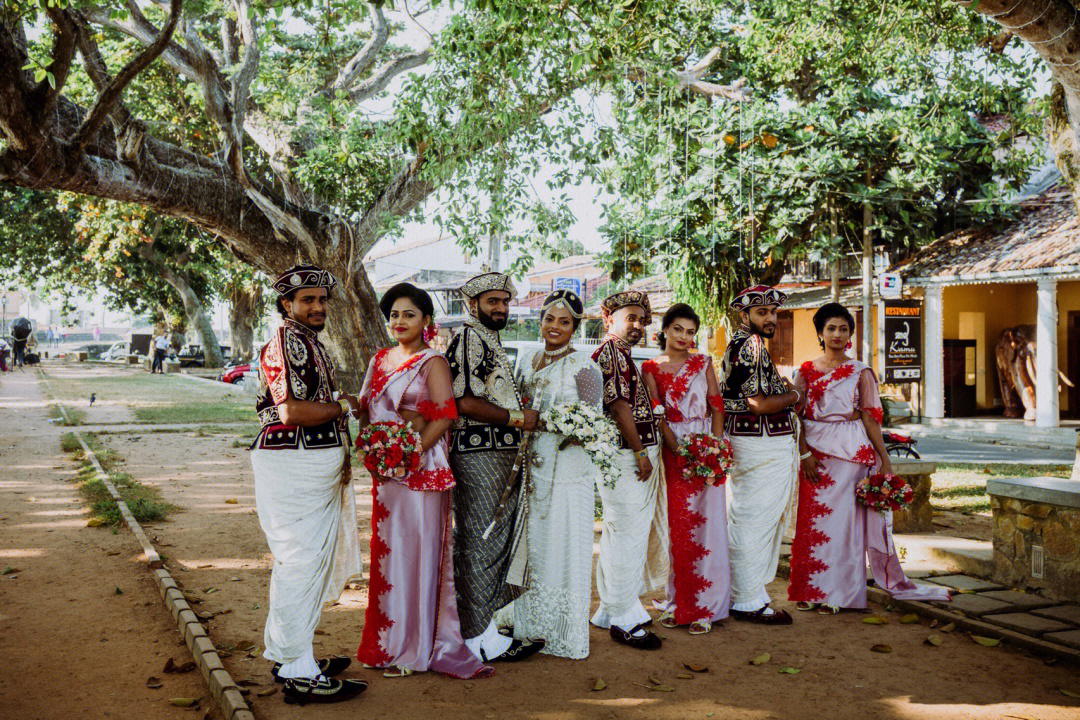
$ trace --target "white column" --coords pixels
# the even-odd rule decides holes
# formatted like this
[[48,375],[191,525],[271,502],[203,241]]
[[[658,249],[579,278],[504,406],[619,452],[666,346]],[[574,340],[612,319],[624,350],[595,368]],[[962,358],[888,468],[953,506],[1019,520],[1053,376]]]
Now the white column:
[[929,418],[944,418],[943,339],[943,321],[942,302],[943,288],[939,286],[928,286],[925,290],[924,298],[925,326],[924,336],[925,392],[925,415]]
[[1055,427],[1059,425],[1057,328],[1058,324],[1057,291],[1057,281],[1053,278],[1040,278],[1037,283],[1036,382],[1036,427]]

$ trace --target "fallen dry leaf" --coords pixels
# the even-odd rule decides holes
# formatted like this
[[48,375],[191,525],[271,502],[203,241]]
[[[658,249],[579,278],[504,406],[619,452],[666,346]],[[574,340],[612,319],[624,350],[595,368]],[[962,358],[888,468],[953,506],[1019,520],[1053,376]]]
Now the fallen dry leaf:
[[179,674],[190,672],[196,669],[196,663],[193,661],[187,661],[179,665],[174,668],[173,672]]
[[257,686],[261,684],[257,681],[249,678],[239,680],[235,681],[237,686],[244,687],[248,687]]
[[783,667],[778,670],[779,673],[788,674],[797,674],[802,671],[800,668],[790,667]]
[[884,644],[876,644],[870,647],[871,652],[884,653],[889,653],[894,652],[890,645]]
[[658,685],[662,684],[661,680],[658,679],[653,676],[649,676],[648,681],[653,685]]
[[950,622],[940,628],[942,632],[946,633],[950,633],[956,628],[956,624],[954,622]]
[[211,568],[215,566],[211,563],[206,563],[208,564],[200,564],[196,566],[196,569],[202,569]]
[[608,686],[602,678],[597,678],[591,689],[593,691],[601,691],[603,690]]
[[225,504],[238,504],[238,500],[235,498],[230,498],[225,500]]
[[933,619],[928,627],[933,628],[937,628],[939,624],[939,622],[937,619]]
[[696,673],[701,673],[708,672],[708,666],[692,663],[685,663],[684,661],[683,665],[686,669]]
[[237,576],[233,576],[229,578],[229,581],[233,582],[237,582],[241,581],[241,578]]
[[986,636],[971,635],[972,639],[979,644],[986,647],[993,647],[1000,644],[1000,639],[985,637]]
[[943,644],[944,640],[941,636],[935,633],[928,636],[924,641],[927,644],[937,647],[939,647]]
[[204,588],[204,592],[207,594],[211,594],[218,591],[217,587],[212,586],[205,589]]
[[179,697],[177,698],[171,698],[169,702],[173,705],[179,707],[196,707],[202,698],[187,698]]
[[95,517],[89,519],[86,524],[87,527],[99,527],[105,524],[104,520],[100,518]]
[[186,601],[190,604],[199,604],[203,601],[199,597],[186,592],[182,592],[183,596]]
[[146,682],[146,687],[152,689],[160,689],[163,685],[162,681],[158,678],[154,676],[149,676]]
[[749,661],[749,664],[756,666],[761,665],[767,663],[771,660],[771,655],[768,653],[764,653],[756,657]]
[[277,692],[278,688],[273,686],[258,692],[257,695],[259,697],[267,697],[272,695]]
[[675,688],[671,686],[661,684],[657,684],[650,688],[648,688],[652,691],[663,692],[674,692]]
[[880,625],[885,625],[888,621],[884,618],[877,616],[872,616],[870,617],[864,618],[862,622],[865,624]]
[[1076,698],[1080,699],[1080,693],[1064,688],[1059,688],[1059,691],[1064,695],[1072,698]]
[[919,616],[914,613],[910,613],[902,616],[898,621],[902,624],[914,624],[919,622]]
[[694,679],[694,674],[684,673],[682,674],[678,674],[676,677],[677,679],[690,680]]

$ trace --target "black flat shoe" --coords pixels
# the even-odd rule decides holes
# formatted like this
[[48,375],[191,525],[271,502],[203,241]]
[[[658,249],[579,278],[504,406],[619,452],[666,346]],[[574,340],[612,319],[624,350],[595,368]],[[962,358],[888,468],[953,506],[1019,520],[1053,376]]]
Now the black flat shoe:
[[[340,674],[351,665],[351,659],[345,656],[335,655],[317,661],[318,666],[321,674],[327,677],[334,677]],[[281,663],[274,663],[271,672],[275,682],[279,683],[283,683],[287,680],[278,676],[281,667]]]
[[545,647],[546,641],[541,639],[529,640],[525,640],[513,639],[510,646],[504,653],[490,659],[485,659],[485,662],[516,662],[524,660],[536,654]]
[[730,614],[733,619],[751,622],[757,624],[781,626],[786,625],[791,625],[793,621],[789,613],[784,610],[775,611],[771,614],[766,615],[764,612],[768,606],[755,611],[743,611],[731,610]]
[[282,693],[286,704],[333,703],[349,700],[363,693],[367,688],[367,682],[349,679],[341,680],[328,678],[322,675],[314,679],[290,678],[285,681]]
[[626,645],[635,649],[646,650],[656,650],[661,648],[662,642],[660,638],[654,633],[650,631],[645,631],[643,635],[635,636],[634,633],[645,628],[645,623],[636,626],[628,631],[613,625],[611,626],[609,631],[612,639],[621,644]]

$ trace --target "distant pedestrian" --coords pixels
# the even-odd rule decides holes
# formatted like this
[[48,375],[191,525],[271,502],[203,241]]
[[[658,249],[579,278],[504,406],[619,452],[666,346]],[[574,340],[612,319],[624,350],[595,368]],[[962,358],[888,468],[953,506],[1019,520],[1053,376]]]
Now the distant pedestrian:
[[153,356],[152,373],[163,373],[163,364],[169,345],[169,341],[166,334],[163,332],[154,338],[153,343]]
[[55,346],[56,340],[56,334],[51,326],[47,329],[47,347],[51,347]]
[[96,343],[100,341],[101,331],[100,326],[96,326],[93,328],[93,332],[94,342]]

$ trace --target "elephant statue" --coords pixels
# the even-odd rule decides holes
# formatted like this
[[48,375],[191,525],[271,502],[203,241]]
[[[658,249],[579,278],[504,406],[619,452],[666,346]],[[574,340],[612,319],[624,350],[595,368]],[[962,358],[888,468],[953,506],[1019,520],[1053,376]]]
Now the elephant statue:
[[[1021,418],[1032,422],[1036,416],[1036,329],[1034,325],[1022,325],[1003,330],[995,351],[999,382],[1005,410],[1005,418]],[[1065,385],[1072,387],[1073,383],[1059,371],[1059,378]]]

